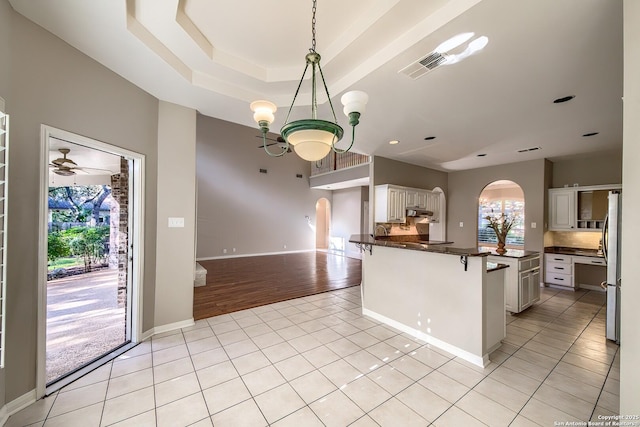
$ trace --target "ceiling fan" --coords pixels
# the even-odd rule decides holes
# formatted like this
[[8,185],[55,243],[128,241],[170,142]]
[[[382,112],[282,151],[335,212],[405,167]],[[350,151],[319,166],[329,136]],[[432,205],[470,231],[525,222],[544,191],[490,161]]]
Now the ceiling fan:
[[[267,137],[265,139],[270,141],[274,141],[271,143],[265,145],[267,146],[278,145],[285,144],[285,139],[281,136],[279,136],[275,139]],[[287,151],[287,153],[291,153],[291,147],[289,147]],[[258,148],[262,148],[265,146],[262,144],[258,146]],[[259,135],[255,137],[262,139],[262,135]]]
[[66,148],[61,148],[57,150],[62,154],[63,157],[52,160],[49,166],[52,172],[58,175],[63,176],[72,176],[79,172],[86,174],[88,174],[87,169],[110,172],[108,173],[111,174],[110,170],[104,169],[86,167],[82,167],[78,166],[76,162],[66,157],[70,153],[70,149]]

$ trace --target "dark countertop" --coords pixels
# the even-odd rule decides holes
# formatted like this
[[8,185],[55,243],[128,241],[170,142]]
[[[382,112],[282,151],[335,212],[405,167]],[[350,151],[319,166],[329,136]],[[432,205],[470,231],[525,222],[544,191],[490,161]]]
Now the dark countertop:
[[509,266],[505,264],[491,262],[487,262],[487,272],[491,272],[499,270],[508,268]]
[[499,256],[507,258],[525,258],[533,256],[539,255],[540,252],[517,249],[509,249],[503,254],[499,254],[495,252],[496,247],[490,246],[483,246],[478,248],[478,251],[488,252],[489,255],[495,256]]
[[383,238],[375,238],[367,234],[355,234],[350,237],[349,242],[359,244],[390,247],[394,248],[414,250],[437,253],[466,256],[488,256],[488,252],[479,251],[478,248],[459,248],[448,246],[454,242],[437,241],[410,241],[408,238],[407,241],[397,241],[396,238],[392,239],[384,239],[388,236],[380,236]]
[[589,256],[594,257],[604,258],[604,255],[602,253],[598,253],[598,249],[576,248],[556,246],[546,247],[544,249],[544,253],[549,253],[569,255]]

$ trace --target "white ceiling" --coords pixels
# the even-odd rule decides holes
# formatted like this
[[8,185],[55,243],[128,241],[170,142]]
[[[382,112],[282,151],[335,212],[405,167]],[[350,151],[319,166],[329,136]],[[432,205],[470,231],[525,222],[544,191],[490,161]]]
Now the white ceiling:
[[[622,0],[385,0],[317,0],[317,49],[340,124],[349,127],[338,100],[344,91],[355,89],[367,91],[371,99],[356,131],[355,151],[445,170],[457,170],[541,158],[553,158],[622,148]],[[197,109],[202,114],[254,127],[249,101],[268,98],[279,107],[272,130],[277,132],[282,125],[304,67],[304,57],[311,44],[311,1],[287,0],[229,2],[224,0],[9,0],[14,9],[159,99]],[[465,32],[488,37],[489,43],[483,51],[456,64],[441,66],[415,81],[397,71],[423,57],[452,36]],[[299,97],[292,119],[309,117],[308,97]],[[552,104],[553,99],[572,94],[576,98],[566,104]],[[517,154],[517,150],[540,146],[539,150]],[[328,114],[327,104],[320,106],[320,116]],[[581,137],[587,132],[600,132],[595,137]],[[388,145],[389,140],[400,140],[398,145]],[[423,140],[428,136],[437,136],[432,142]],[[303,85],[302,93],[308,94],[309,86]],[[254,142],[247,142],[247,149],[254,149]]]
[[[49,185],[53,187],[80,185],[111,185],[111,175],[116,174],[120,172],[120,157],[116,155],[60,139],[51,137],[49,141]],[[58,149],[68,149],[70,150],[66,157],[76,163],[76,167],[66,162],[66,165],[72,167],[76,175],[68,176],[62,176],[54,173],[55,167],[51,165],[54,160],[63,158],[63,154]]]

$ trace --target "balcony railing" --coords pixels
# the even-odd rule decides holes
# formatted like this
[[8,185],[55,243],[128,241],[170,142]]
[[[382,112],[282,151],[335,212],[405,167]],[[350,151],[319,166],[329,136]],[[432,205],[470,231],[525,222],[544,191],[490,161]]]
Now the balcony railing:
[[314,176],[334,171],[369,163],[370,159],[370,156],[348,151],[350,152],[339,154],[331,151],[324,159],[311,165],[311,176]]

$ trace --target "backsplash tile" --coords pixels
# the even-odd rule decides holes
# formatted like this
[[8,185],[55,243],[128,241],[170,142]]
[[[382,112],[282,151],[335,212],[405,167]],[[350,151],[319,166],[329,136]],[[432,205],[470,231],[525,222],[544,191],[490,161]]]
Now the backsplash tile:
[[571,232],[549,231],[545,233],[544,240],[545,247],[552,246],[558,246],[575,248],[598,249],[600,239],[602,235],[598,232]]

